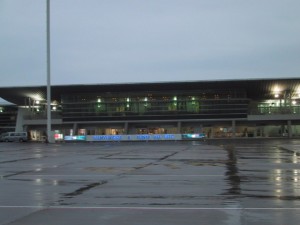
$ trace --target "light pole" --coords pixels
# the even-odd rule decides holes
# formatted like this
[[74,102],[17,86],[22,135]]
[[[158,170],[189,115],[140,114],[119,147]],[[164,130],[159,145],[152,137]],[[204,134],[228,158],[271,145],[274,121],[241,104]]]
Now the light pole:
[[50,0],[47,0],[46,7],[46,14],[47,20],[46,18],[47,28],[47,70],[47,142],[52,142],[51,131],[51,87],[50,76],[51,72],[50,67],[50,57],[51,59],[50,50]]

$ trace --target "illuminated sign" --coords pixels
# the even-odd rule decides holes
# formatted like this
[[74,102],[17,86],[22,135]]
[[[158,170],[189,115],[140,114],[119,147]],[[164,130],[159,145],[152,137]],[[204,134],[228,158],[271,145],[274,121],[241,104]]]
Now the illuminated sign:
[[180,140],[182,139],[181,134],[137,134],[135,135],[87,135],[87,137],[86,141],[147,141],[174,140]]
[[63,140],[63,134],[55,133],[54,135],[54,139],[57,140]]
[[65,136],[64,139],[66,141],[85,141],[86,140],[86,136]]
[[150,135],[143,134],[145,135],[138,135],[135,137],[139,140],[150,140]]
[[185,139],[195,139],[204,138],[207,136],[203,133],[199,133],[195,134],[182,134],[182,138]]
[[173,134],[167,134],[163,135],[164,137],[164,139],[171,139],[171,140],[175,139],[175,135]]
[[122,135],[96,135],[91,138],[95,141],[118,141],[122,140]]
[[55,140],[76,141],[172,141],[186,139],[184,140],[191,139],[197,139],[206,138],[206,136],[204,133],[190,134],[146,134],[124,135],[79,135],[75,136],[71,135],[63,137],[63,134],[56,133],[54,136]]

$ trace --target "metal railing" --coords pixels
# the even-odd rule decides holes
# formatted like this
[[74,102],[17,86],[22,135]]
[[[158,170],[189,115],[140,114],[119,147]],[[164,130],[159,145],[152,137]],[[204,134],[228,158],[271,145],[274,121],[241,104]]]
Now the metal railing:
[[[46,120],[47,118],[47,114],[43,112],[41,113],[32,113],[29,115],[25,115],[23,118],[26,120]],[[54,119],[62,119],[62,117],[61,112],[51,112],[51,118]]]
[[300,114],[300,106],[296,106],[282,107],[277,107],[271,106],[269,107],[259,107],[255,109],[250,109],[249,112],[250,115],[277,115],[294,114]]

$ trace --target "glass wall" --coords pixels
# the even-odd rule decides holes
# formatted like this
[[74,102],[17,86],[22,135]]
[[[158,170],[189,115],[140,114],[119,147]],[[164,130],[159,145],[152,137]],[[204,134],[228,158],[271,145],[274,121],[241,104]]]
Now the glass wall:
[[194,91],[189,93],[183,92],[162,92],[152,93],[148,92],[138,93],[109,93],[82,95],[66,95],[62,96],[62,109],[64,121],[93,121],[110,119],[111,120],[144,119],[179,118],[199,118],[199,116],[205,118],[243,118],[247,116],[248,108],[248,101],[244,91],[222,90],[211,90],[207,91]]
[[299,99],[266,99],[268,100],[263,100],[255,102],[254,101],[251,105],[250,113],[256,115],[275,114],[300,114],[300,103]]
[[3,105],[1,106],[0,107],[0,133],[8,131],[14,131],[16,124],[17,115],[18,107],[13,105]]

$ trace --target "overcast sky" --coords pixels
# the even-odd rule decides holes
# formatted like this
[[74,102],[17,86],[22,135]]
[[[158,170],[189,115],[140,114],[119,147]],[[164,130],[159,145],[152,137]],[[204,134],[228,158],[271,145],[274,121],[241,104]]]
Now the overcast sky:
[[[273,78],[300,77],[299,69],[300,63],[300,0],[254,0],[248,1],[232,0],[71,0],[51,0],[51,84],[74,84],[152,82],[230,79]],[[0,86],[15,86],[42,85],[46,84],[46,0],[0,0]]]

